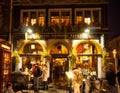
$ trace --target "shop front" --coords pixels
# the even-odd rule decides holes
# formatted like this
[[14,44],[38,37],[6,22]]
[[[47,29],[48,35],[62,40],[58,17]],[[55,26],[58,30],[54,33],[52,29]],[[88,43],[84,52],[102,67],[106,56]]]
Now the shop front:
[[[73,40],[71,41],[67,40],[69,41],[63,40],[64,41],[58,40],[54,40],[48,41],[44,43],[42,41],[42,43],[38,40],[37,42],[35,41],[24,42],[24,43],[19,50],[19,55],[20,61],[19,59],[19,64],[16,66],[18,70],[21,68],[22,68],[26,71],[28,71],[32,76],[32,73],[30,72],[33,65],[37,63],[39,63],[40,67],[43,64],[47,64],[47,65],[49,68],[49,82],[54,84],[57,85],[65,86],[67,83],[67,78],[65,73],[70,70],[71,70],[77,66],[78,65],[81,67],[83,74],[85,77],[90,73],[95,76],[99,78],[103,78],[104,77],[102,69],[103,63],[103,51],[99,43],[100,42],[98,42],[94,40],[77,40],[77,42]],[[61,85],[64,83],[65,85]]]

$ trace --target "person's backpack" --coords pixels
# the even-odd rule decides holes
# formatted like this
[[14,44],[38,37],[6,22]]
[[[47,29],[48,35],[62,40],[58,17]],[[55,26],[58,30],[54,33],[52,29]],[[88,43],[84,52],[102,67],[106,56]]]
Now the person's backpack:
[[36,76],[41,76],[42,75],[42,71],[40,67],[37,67],[37,73],[38,75]]

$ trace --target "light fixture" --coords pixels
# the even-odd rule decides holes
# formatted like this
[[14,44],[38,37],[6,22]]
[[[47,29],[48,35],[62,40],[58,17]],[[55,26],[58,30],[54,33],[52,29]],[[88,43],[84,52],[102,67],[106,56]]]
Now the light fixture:
[[35,44],[31,44],[31,49],[35,49]]

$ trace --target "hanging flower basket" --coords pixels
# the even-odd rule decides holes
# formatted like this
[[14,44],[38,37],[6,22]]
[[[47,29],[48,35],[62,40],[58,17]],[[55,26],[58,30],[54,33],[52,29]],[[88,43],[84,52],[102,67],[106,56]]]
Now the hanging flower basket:
[[70,67],[71,69],[75,67],[76,61],[76,56],[72,55],[69,55],[68,58],[70,63]]

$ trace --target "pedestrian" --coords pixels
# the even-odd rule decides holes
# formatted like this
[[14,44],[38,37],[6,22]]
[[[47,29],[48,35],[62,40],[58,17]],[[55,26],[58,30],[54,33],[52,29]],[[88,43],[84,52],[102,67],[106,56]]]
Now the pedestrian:
[[98,79],[94,77],[94,80],[91,80],[90,83],[90,88],[89,93],[100,93],[100,83]]
[[44,64],[42,70],[42,74],[41,78],[42,76],[43,88],[44,90],[48,90],[48,69],[47,65]]
[[84,80],[85,86],[84,91],[85,93],[89,93],[90,88],[90,84],[91,76],[89,71],[86,79],[85,82]]
[[38,65],[39,64],[34,64],[33,69],[33,74],[34,78],[33,76],[34,84],[34,90],[37,91],[38,91],[39,85],[39,78],[42,74],[42,70],[41,69]]
[[115,87],[116,83],[116,77],[114,68],[114,64],[112,63],[108,63],[105,75],[105,77],[107,81],[107,90],[111,92],[109,93],[118,93],[118,90],[116,86]]
[[73,79],[72,83],[73,85],[74,93],[81,93],[80,90],[80,86],[82,85],[83,77],[81,70],[82,69],[78,67],[74,69],[73,70]]
[[7,87],[7,89],[5,93],[23,93],[20,91],[14,92],[12,85],[12,83],[8,82]]

